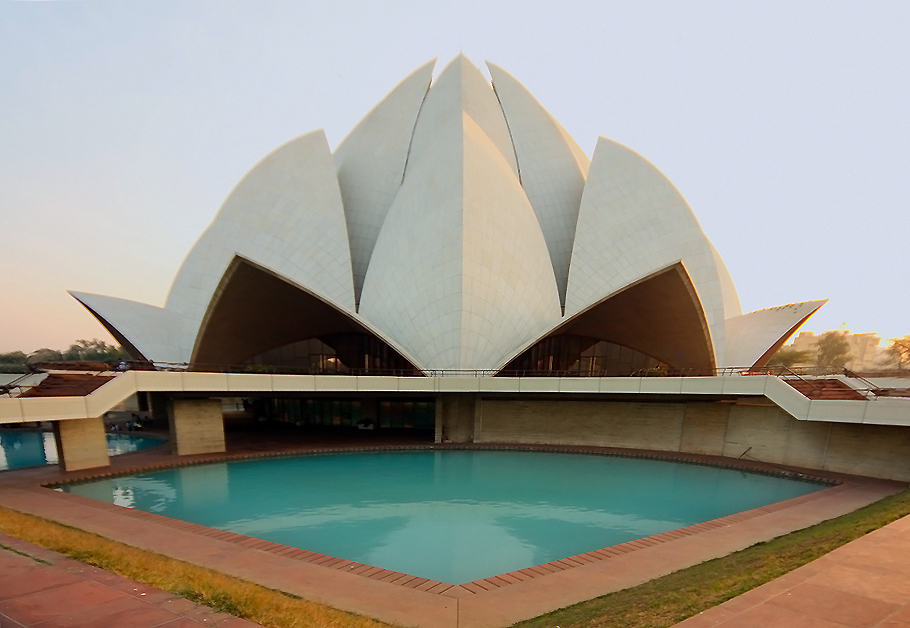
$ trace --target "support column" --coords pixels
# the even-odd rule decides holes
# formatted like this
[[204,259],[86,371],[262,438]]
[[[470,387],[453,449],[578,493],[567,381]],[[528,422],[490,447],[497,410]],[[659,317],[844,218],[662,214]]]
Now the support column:
[[149,409],[153,420],[165,422],[169,420],[169,401],[165,393],[157,392],[148,392]]
[[471,393],[457,393],[459,394],[441,395],[436,399],[436,442],[455,442],[460,443],[473,441],[474,434],[476,395]]
[[172,451],[176,455],[187,455],[209,453],[220,453],[225,451],[224,425],[220,399],[174,399],[172,403],[169,417]]
[[63,471],[72,471],[109,466],[110,462],[107,450],[107,443],[103,418],[72,419],[52,422],[58,455],[58,462]]
[[361,407],[361,420],[370,421],[374,430],[379,429],[378,400],[374,397],[369,397],[360,399]]

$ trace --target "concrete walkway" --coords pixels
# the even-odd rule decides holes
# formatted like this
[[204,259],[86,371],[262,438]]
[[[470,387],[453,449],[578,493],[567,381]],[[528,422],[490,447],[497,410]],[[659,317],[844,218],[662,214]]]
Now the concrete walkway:
[[910,628],[910,515],[846,545],[788,574],[678,624],[676,628],[764,628],[775,627],[800,628]]
[[4,534],[0,533],[0,628],[96,628],[196,628],[216,626],[223,628],[255,628],[259,625],[222,613],[216,613],[207,608],[168,593],[85,564]]

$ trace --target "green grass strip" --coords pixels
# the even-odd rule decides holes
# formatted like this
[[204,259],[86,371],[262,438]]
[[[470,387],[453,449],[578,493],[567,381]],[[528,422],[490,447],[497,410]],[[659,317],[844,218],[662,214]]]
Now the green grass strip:
[[905,491],[843,516],[750,547],[730,555],[687,568],[637,586],[580,603],[516,624],[520,628],[554,628],[666,628],[785,574],[910,513],[910,491]]

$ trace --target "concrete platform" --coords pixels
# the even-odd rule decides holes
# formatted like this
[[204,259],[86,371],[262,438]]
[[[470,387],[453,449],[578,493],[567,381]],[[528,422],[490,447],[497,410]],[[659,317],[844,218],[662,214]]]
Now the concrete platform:
[[[0,473],[0,504],[86,530],[123,542],[339,608],[401,625],[435,628],[490,628],[504,626],[570,604],[622,589],[859,508],[904,488],[905,484],[846,476],[830,476],[841,484],[814,494],[648,538],[459,586],[436,582],[259,540],[50,490],[41,485],[144,469],[287,452],[289,447],[302,451],[430,447],[419,443],[327,441],[304,447],[282,440],[243,438],[229,444],[229,454],[174,457],[162,447],[112,459],[113,468],[87,472],[65,473],[53,467]],[[760,463],[660,452],[621,451],[626,454],[720,464],[771,471],[774,467]],[[540,447],[545,450],[611,453],[604,448]]]

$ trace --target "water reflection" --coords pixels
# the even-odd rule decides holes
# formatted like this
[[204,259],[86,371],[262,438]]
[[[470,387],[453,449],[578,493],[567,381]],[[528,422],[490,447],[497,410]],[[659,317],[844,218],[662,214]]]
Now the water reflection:
[[212,464],[66,486],[68,491],[176,518],[437,580],[460,583],[651,535],[818,490],[822,485],[709,467],[613,457],[519,452],[400,452],[317,456]]
[[[56,451],[52,434],[34,431],[23,431],[7,432],[0,432],[0,450],[2,450],[2,458],[0,458],[0,470],[38,466],[57,462]],[[48,439],[50,447],[46,447]]]
[[[53,433],[33,430],[1,430],[0,435],[0,471],[4,470],[26,468],[58,463],[57,449]],[[149,448],[163,443],[164,439],[154,436],[131,434],[106,434],[108,455],[113,456]]]

